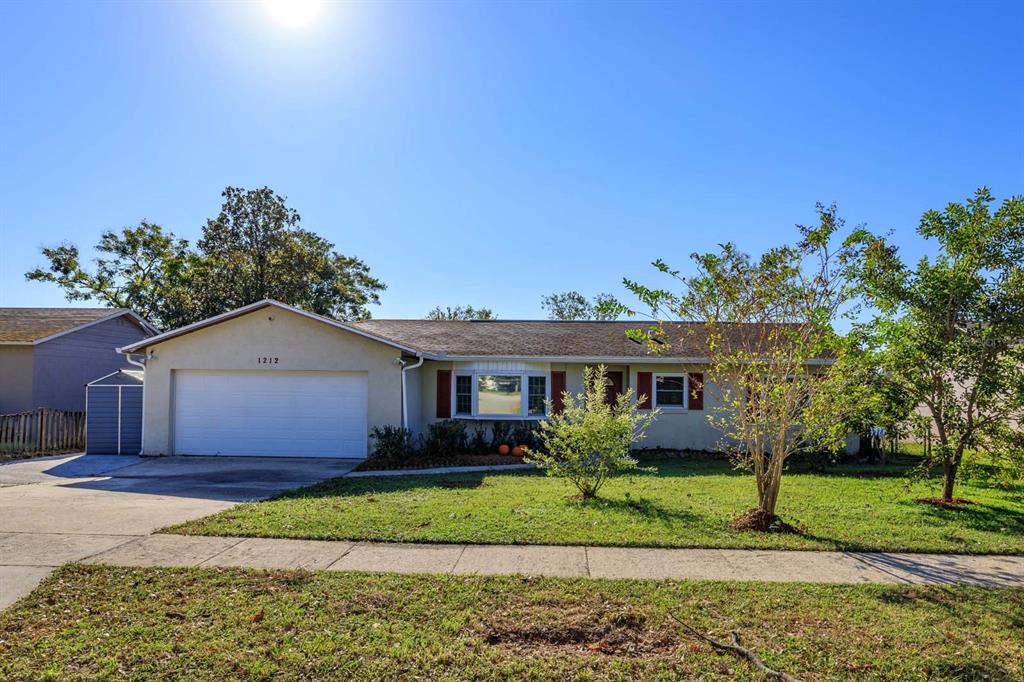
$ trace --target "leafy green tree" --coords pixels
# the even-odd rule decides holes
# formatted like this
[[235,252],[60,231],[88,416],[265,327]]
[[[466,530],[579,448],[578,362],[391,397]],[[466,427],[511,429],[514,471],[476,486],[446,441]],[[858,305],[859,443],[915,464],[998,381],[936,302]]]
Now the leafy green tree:
[[637,460],[630,456],[632,446],[643,438],[646,430],[656,417],[658,411],[639,411],[631,389],[618,396],[614,405],[607,404],[605,366],[584,368],[584,393],[574,395],[568,392],[563,393],[563,411],[553,414],[551,401],[547,402],[548,418],[539,423],[538,437],[542,445],[539,449],[528,448],[524,459],[544,469],[549,476],[565,478],[578,490],[583,499],[594,498],[609,477],[639,468]]
[[616,300],[609,294],[600,294],[594,297],[593,301],[589,300],[582,294],[576,291],[568,291],[559,293],[553,293],[542,297],[541,307],[548,311],[548,318],[554,320],[615,320],[619,315],[619,310],[613,305],[608,305]]
[[[834,207],[818,206],[819,225],[799,228],[801,238],[797,244],[775,247],[756,260],[729,243],[716,252],[691,255],[697,273],[687,277],[658,259],[653,265],[681,285],[681,293],[649,288],[627,278],[624,283],[650,311],[655,322],[647,328],[627,331],[632,339],[646,343],[653,352],[665,353],[692,333],[707,347],[708,362],[703,371],[709,423],[722,433],[722,447],[732,455],[738,467],[754,472],[758,507],[736,522],[743,527],[766,530],[777,526],[776,512],[785,463],[794,453],[841,449],[847,434],[844,416],[864,402],[864,364],[860,355],[852,352],[848,340],[834,332],[833,325],[851,303],[853,288],[849,278],[852,249],[848,241],[835,245],[837,233],[844,227]],[[674,326],[672,320],[705,320],[705,325]]]
[[449,307],[441,308],[439,305],[428,312],[425,319],[444,321],[493,320],[498,318],[491,309],[485,307],[477,308],[470,306],[457,306],[453,308]]
[[174,328],[195,320],[197,307],[189,288],[189,275],[197,257],[189,248],[188,242],[164,231],[159,225],[143,221],[138,226],[124,228],[121,232],[105,231],[95,249],[100,255],[95,261],[95,269],[83,267],[78,247],[68,243],[41,249],[50,264],[25,273],[28,281],[53,282],[63,289],[68,301],[96,301],[115,308],[129,308],[159,328]]
[[369,318],[368,304],[379,303],[379,294],[386,286],[370,275],[368,267],[361,260],[334,252],[334,245],[316,234],[299,228],[300,214],[285,204],[285,199],[266,187],[254,190],[229,187],[223,191],[224,202],[218,216],[208,221],[198,245],[203,257],[202,268],[203,280],[209,284],[201,290],[200,299],[203,315],[208,316],[267,298],[279,300],[315,313],[343,320],[356,320]]
[[995,198],[984,186],[963,204],[951,203],[942,211],[930,210],[923,214],[917,231],[924,239],[937,241],[938,253],[934,258],[923,257],[910,267],[884,236],[864,234],[861,240],[862,267],[860,274],[865,295],[879,312],[867,327],[879,356],[883,379],[891,385],[891,389],[924,405],[933,425],[935,445],[929,457],[944,470],[942,500],[953,503],[956,482],[965,469],[969,472],[984,458],[1001,470],[1018,476],[1024,464],[1024,325],[1024,196],[1007,197],[994,213],[989,209]]
[[250,191],[228,187],[223,194],[225,202],[217,218],[208,221],[197,249],[158,226],[148,222],[117,232],[104,232],[96,249],[100,254],[91,270],[82,264],[78,247],[69,243],[41,250],[50,265],[25,273],[28,280],[53,282],[63,289],[69,301],[94,300],[113,307],[131,308],[157,326],[170,330],[268,297],[320,314],[344,320],[368,318],[367,304],[377,303],[384,284],[370,275],[368,267],[359,259],[337,253],[330,242],[311,232],[298,228],[300,216],[268,188]]

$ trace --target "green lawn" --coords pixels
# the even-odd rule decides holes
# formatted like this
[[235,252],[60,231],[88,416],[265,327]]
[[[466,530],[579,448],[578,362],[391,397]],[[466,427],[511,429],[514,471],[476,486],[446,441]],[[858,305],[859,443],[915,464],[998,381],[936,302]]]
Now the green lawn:
[[687,634],[667,615],[673,612],[699,630],[724,639],[732,629],[770,665],[806,680],[1018,680],[1024,678],[1024,590],[934,587],[618,581],[248,571],[205,569],[152,569],[73,565],[60,569],[29,597],[0,615],[0,679],[431,679],[761,679],[746,662],[716,652]]
[[186,534],[398,541],[744,548],[832,549],[1024,554],[1024,486],[1011,490],[979,486],[961,486],[956,493],[979,502],[959,509],[943,509],[915,502],[915,498],[936,495],[941,488],[938,478],[910,486],[903,477],[872,477],[879,467],[838,467],[831,475],[787,474],[784,479],[779,511],[785,519],[804,528],[805,535],[763,534],[733,531],[726,523],[754,504],[753,477],[733,471],[726,462],[707,459],[656,461],[658,473],[613,479],[603,490],[601,500],[585,503],[573,499],[567,484],[537,472],[484,473],[331,480],[263,502],[244,505],[166,530]]

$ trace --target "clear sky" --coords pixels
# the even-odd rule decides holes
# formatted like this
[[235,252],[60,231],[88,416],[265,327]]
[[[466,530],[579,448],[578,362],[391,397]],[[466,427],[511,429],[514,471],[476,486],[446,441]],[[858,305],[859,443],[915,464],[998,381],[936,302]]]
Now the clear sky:
[[305,26],[274,18],[263,3],[139,2],[3,3],[0,14],[0,306],[66,304],[55,285],[25,282],[23,273],[42,262],[38,247],[69,240],[89,255],[101,231],[149,219],[193,241],[218,207],[223,186],[271,186],[301,212],[303,226],[330,238],[342,253],[360,256],[389,286],[374,317],[419,317],[435,305],[489,305],[503,318],[541,317],[540,296],[564,289],[621,294],[622,276],[660,284],[649,262],[658,257],[683,265],[689,254],[731,239],[753,253],[792,238],[795,223],[813,221],[815,201],[836,202],[849,223],[894,231],[909,253],[922,252],[913,232],[920,214],[988,184],[999,198],[1024,191],[1024,3],[752,3],[388,2],[328,4]]

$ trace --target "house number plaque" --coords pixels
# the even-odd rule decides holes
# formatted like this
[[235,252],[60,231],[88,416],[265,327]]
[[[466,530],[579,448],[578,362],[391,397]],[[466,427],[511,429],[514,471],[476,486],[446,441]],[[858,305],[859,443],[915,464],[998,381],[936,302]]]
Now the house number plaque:
[[265,356],[257,357],[257,364],[278,364],[279,360],[278,357]]

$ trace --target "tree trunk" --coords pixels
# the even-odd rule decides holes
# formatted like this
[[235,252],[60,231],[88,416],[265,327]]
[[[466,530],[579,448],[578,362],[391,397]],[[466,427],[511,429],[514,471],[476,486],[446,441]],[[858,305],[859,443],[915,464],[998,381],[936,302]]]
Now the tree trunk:
[[957,470],[958,468],[957,464],[947,459],[943,464],[944,473],[943,502],[952,502]]

